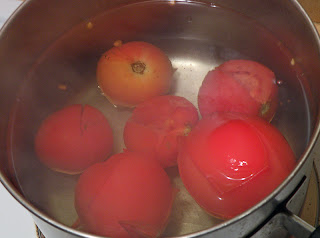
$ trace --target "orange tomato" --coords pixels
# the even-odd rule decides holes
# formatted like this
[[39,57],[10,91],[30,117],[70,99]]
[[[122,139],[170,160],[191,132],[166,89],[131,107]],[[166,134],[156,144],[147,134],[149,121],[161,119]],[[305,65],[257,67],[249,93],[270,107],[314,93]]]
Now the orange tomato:
[[97,81],[101,90],[111,103],[117,106],[133,107],[138,104],[152,97],[165,94],[170,90],[173,71],[171,63],[168,57],[160,49],[153,45],[145,42],[130,42],[112,48],[103,54],[98,63],[97,68]]

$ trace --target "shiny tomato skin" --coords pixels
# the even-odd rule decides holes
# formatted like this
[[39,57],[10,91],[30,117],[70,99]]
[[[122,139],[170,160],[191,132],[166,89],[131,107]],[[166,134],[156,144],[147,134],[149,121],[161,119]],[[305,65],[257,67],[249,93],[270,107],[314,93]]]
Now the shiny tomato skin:
[[170,89],[172,82],[172,77],[173,71],[171,62],[164,52],[157,47],[149,43],[137,41],[133,41],[112,48],[104,53],[99,60],[97,67],[97,80],[100,88],[104,94],[109,100],[113,104],[118,106],[133,107],[142,102],[152,97],[166,94]]
[[275,74],[267,67],[257,62],[249,60],[230,60],[225,62],[213,70],[208,72],[200,88],[198,95],[198,104],[201,115],[206,116],[214,112],[234,112],[247,114],[251,115],[260,116],[268,121],[272,119],[276,111],[278,100],[278,88],[276,84]]
[[169,216],[174,198],[177,191],[172,186],[169,178],[165,171],[154,161],[139,154],[130,152],[123,152],[125,153],[115,154],[106,161],[102,163],[96,164],[87,169],[80,177],[76,186],[75,193],[75,207],[81,223],[87,231],[91,233],[108,237],[155,237],[159,236],[165,227]]
[[183,137],[188,135],[192,128],[198,122],[198,112],[196,108],[193,104],[183,97],[171,95],[165,95],[152,98],[138,105],[134,110],[132,115],[126,123],[124,130],[124,141],[126,146],[129,151],[134,151],[146,154],[151,158],[154,158],[164,167],[176,166],[177,162],[178,148],[179,140]]
[[39,127],[35,137],[35,151],[40,161],[48,167],[54,170],[65,173],[72,174],[80,173],[88,167],[96,162],[100,162],[108,158],[112,151],[113,145],[113,139],[112,130],[108,121],[99,110],[89,105],[73,104],[53,113],[46,118]]
[[228,219],[240,214],[262,200],[274,190],[290,173],[295,165],[295,157],[288,143],[281,133],[275,127],[258,117],[237,114],[225,113],[216,113],[200,120],[185,140],[179,151],[178,162],[180,175],[183,182],[187,189],[201,207],[214,216],[223,219]]

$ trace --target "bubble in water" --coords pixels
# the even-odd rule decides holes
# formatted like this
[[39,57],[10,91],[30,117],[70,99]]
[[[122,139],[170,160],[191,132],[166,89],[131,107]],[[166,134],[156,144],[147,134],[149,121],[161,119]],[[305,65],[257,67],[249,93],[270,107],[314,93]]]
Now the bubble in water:
[[101,94],[99,95],[105,96],[104,92],[102,91],[100,86],[97,86],[98,92]]
[[276,84],[279,86],[282,86],[284,83],[284,81],[282,80],[276,80]]
[[210,3],[210,7],[216,7],[218,6],[214,3]]

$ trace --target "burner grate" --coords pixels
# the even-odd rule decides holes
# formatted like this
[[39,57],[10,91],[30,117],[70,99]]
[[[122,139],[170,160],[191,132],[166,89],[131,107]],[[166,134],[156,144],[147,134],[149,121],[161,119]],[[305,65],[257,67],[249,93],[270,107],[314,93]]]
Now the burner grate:
[[39,226],[36,226],[36,230],[37,238],[45,238],[45,237],[42,233],[38,227]]

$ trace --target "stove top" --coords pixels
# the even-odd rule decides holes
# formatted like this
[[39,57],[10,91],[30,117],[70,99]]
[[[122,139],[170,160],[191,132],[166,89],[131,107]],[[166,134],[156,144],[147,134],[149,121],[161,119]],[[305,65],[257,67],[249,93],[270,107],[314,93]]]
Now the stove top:
[[28,211],[13,198],[3,186],[4,185],[0,184],[0,237],[7,238],[37,238],[37,234],[36,227],[31,216]]

